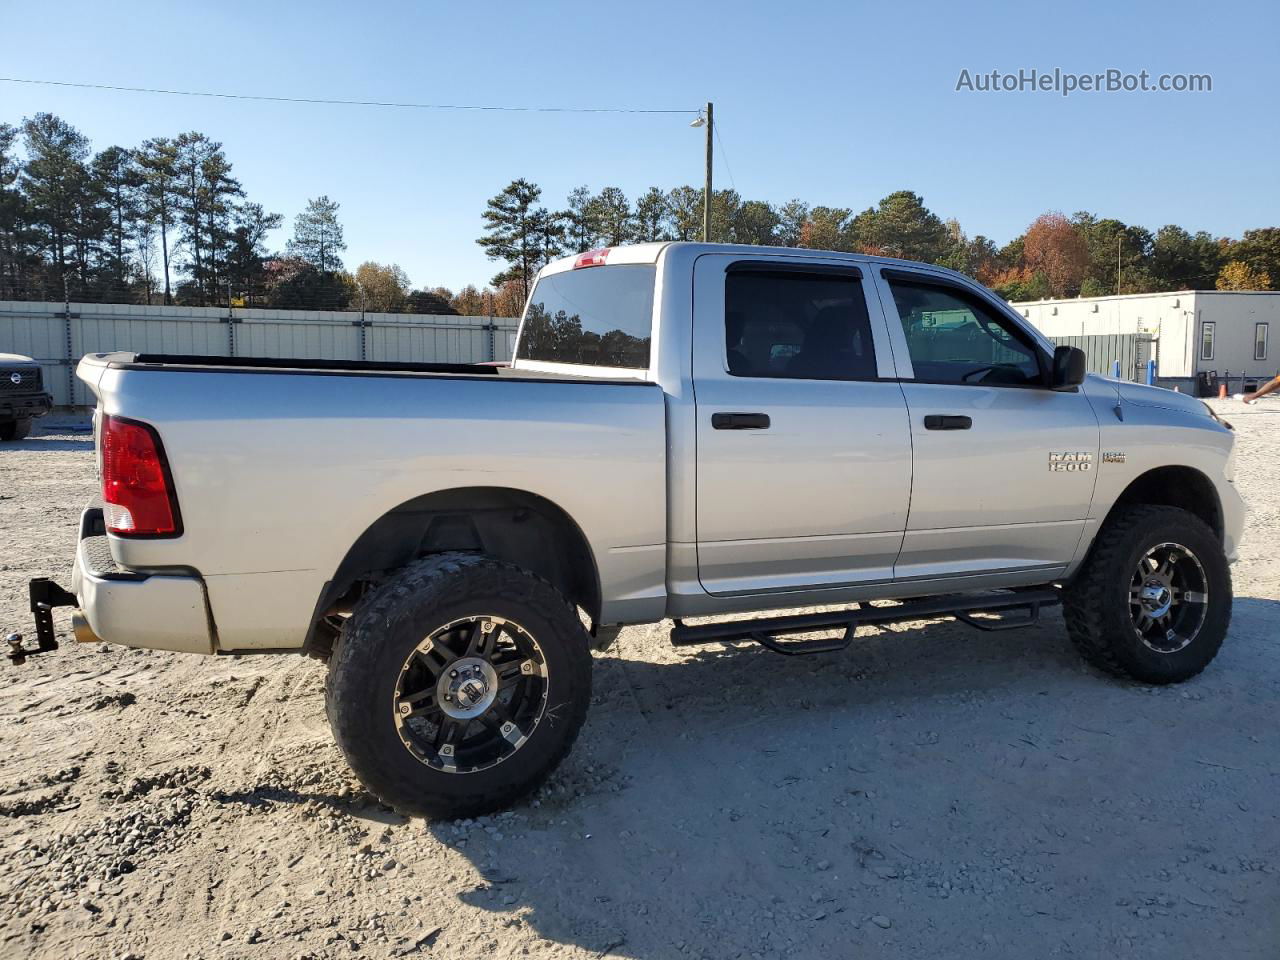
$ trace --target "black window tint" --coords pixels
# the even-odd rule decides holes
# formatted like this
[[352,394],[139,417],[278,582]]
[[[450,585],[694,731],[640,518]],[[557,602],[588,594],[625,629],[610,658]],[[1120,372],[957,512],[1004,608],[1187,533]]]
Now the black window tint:
[[726,277],[726,357],[729,371],[733,376],[837,380],[875,379],[877,373],[871,332],[860,280],[856,277],[831,273],[806,273],[791,271],[733,270]]
[[645,368],[649,367],[653,302],[656,268],[652,265],[618,265],[577,269],[546,276],[537,282],[528,305],[516,355],[521,359],[625,368]]
[[915,378],[922,381],[990,385],[1028,385],[1043,383],[1039,357],[1036,348],[1016,334],[1008,320],[982,304],[978,298],[947,287],[890,279],[890,285],[906,338]]

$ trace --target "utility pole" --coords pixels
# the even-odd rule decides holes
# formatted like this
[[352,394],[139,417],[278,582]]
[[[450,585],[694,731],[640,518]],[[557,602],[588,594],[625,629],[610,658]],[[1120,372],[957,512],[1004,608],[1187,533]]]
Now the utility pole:
[[711,242],[711,219],[713,188],[713,137],[714,133],[713,104],[709,100],[706,104],[706,137],[705,160],[706,165],[704,194],[702,238],[704,242]]
[[1116,294],[1121,295],[1121,249],[1123,234],[1117,234],[1117,275]]

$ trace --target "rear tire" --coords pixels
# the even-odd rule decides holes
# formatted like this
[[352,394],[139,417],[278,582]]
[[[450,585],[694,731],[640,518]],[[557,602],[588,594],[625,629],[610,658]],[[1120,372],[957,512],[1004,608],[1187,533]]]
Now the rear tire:
[[0,441],[17,441],[25,439],[29,436],[32,426],[32,418],[24,418],[0,423]]
[[404,814],[441,818],[476,816],[505,806],[536,788],[568,753],[585,719],[591,688],[589,639],[575,610],[551,585],[516,566],[478,555],[453,553],[426,558],[407,567],[361,599],[334,646],[326,687],[326,709],[335,739],[354,772],[377,798]]
[[1153,684],[1179,683],[1200,673],[1216,657],[1229,625],[1232,606],[1231,576],[1221,541],[1202,520],[1185,510],[1163,506],[1135,506],[1117,511],[1103,526],[1081,570],[1064,591],[1064,616],[1069,636],[1084,660],[1117,677]]

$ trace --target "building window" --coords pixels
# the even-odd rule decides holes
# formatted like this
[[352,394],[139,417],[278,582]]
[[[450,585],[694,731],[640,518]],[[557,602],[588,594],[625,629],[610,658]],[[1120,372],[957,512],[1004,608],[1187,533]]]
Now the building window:
[[1211,321],[1205,321],[1202,325],[1202,335],[1200,353],[1200,360],[1210,361],[1214,360],[1215,322]]
[[1255,360],[1267,360],[1268,336],[1268,323],[1255,323]]

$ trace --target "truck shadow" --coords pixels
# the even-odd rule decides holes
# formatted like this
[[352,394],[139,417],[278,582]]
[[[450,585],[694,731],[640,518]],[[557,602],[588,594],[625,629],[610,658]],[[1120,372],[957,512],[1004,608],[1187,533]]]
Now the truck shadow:
[[6,451],[17,452],[81,452],[92,449],[94,445],[91,422],[86,419],[82,422],[78,421],[66,424],[37,424],[30,437],[20,441],[10,441],[0,442],[0,455]]
[[712,648],[659,663],[629,657],[642,629],[624,631],[614,651],[598,658],[592,712],[574,751],[536,798],[494,818],[429,824],[436,838],[470,860],[484,880],[461,900],[529,925],[539,936],[605,956],[847,956],[862,950],[950,956],[1042,955],[1051,942],[1083,955],[1107,955],[1132,934],[1136,916],[1150,919],[1143,935],[1178,936],[1186,955],[1266,952],[1280,939],[1280,919],[1270,907],[1280,895],[1280,836],[1249,812],[1280,769],[1280,747],[1271,731],[1280,688],[1276,600],[1239,597],[1230,638],[1206,674],[1178,687],[1154,688],[1111,680],[1080,664],[1056,613],[1025,630],[986,635],[950,622],[867,635],[841,654],[789,659],[755,649]]
[[37,453],[60,452],[82,452],[93,449],[94,442],[92,436],[74,437],[60,435],[45,437],[36,436],[20,441],[7,441],[0,444],[0,454],[7,452],[32,452]]

